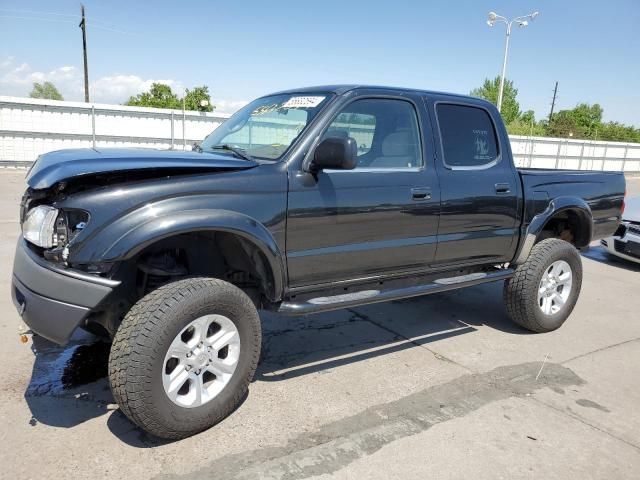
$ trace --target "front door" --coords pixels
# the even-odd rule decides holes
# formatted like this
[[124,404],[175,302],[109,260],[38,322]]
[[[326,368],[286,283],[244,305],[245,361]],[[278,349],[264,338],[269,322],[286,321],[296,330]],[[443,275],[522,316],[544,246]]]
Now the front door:
[[433,260],[436,248],[439,205],[439,191],[436,174],[432,165],[425,161],[432,146],[430,138],[426,146],[421,131],[421,126],[429,126],[428,115],[417,99],[368,97],[354,100],[344,106],[326,127],[321,138],[333,136],[349,136],[356,140],[358,147],[358,166],[353,170],[324,170],[314,175],[302,171],[299,165],[291,166],[287,220],[287,257],[289,285],[295,287],[380,276],[399,271],[425,268]]

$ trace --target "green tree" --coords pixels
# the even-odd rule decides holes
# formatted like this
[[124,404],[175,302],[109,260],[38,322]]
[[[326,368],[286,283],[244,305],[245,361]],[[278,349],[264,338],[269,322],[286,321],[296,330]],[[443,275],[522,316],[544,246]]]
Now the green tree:
[[182,105],[181,101],[175,93],[173,93],[170,86],[162,83],[153,83],[149,91],[138,94],[129,98],[125,105],[159,108],[181,109]]
[[577,118],[573,111],[574,110],[563,110],[553,115],[553,116],[547,128],[547,132],[549,136],[566,138],[570,137],[575,138],[587,138],[587,128],[577,122]]
[[535,124],[535,113],[532,109],[522,113],[520,117],[520,121],[524,124]]
[[614,141],[631,142],[640,142],[640,130],[628,125],[621,124],[618,122],[608,122],[600,125],[597,131],[597,138],[600,140]]
[[[207,86],[202,86],[200,87],[196,87],[191,90],[186,89],[186,94],[184,98],[185,108],[187,110],[211,112],[215,108],[212,104],[209,92]],[[203,106],[203,102],[207,103]]]
[[[501,114],[505,123],[509,124],[520,117],[520,106],[516,99],[518,91],[514,86],[512,81],[505,79]],[[473,89],[470,93],[470,95],[483,98],[497,105],[500,82],[500,76],[492,80],[487,78],[481,87]]]
[[603,109],[598,103],[591,105],[585,103],[580,103],[570,112],[577,126],[583,131],[587,138],[594,138],[595,130],[599,128],[602,122]]
[[30,97],[33,98],[59,100],[61,101],[65,99],[63,97],[53,83],[46,81],[42,83],[37,83],[36,81],[33,85],[33,89],[30,93]]

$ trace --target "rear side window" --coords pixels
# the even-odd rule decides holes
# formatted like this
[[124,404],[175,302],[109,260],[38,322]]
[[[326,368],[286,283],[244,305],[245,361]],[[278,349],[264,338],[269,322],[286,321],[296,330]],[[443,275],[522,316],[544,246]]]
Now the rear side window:
[[451,167],[480,167],[489,164],[497,159],[499,153],[496,134],[493,123],[487,111],[481,108],[469,106],[452,104],[438,104],[436,108],[445,164]]

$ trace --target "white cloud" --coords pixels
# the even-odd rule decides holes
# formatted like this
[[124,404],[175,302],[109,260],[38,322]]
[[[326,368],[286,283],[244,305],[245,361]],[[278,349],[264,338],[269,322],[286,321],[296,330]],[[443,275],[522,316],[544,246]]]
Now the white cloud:
[[[50,81],[55,85],[66,100],[73,101],[82,101],[84,97],[84,85],[82,69],[75,66],[62,66],[47,72],[35,70],[27,63],[17,63],[13,57],[0,58],[0,95],[25,97],[29,95],[34,82]],[[90,81],[90,88],[91,100],[100,103],[122,104],[131,96],[148,90],[154,82],[168,84],[180,97],[184,91],[184,84],[178,80],[170,79],[145,79],[137,75],[113,74],[95,79]],[[232,113],[249,103],[243,100],[212,99],[217,111],[223,113]]]
[[[8,57],[0,60],[0,95],[27,96],[31,90],[34,82],[50,81],[55,85],[66,100],[81,101],[84,95],[84,83],[82,70],[74,66],[62,66],[47,72],[34,70],[28,63],[16,63],[14,57]],[[123,103],[131,96],[146,90],[156,81],[170,85],[174,91],[179,92],[185,89],[180,82],[172,79],[144,79],[136,75],[126,75],[117,74],[101,77],[90,81],[90,91],[92,100],[101,103]]]
[[218,99],[213,98],[212,101],[213,104],[216,108],[216,112],[221,113],[233,113],[244,106],[249,102],[244,100],[234,101],[230,100]]
[[65,66],[54,69],[48,72],[35,71],[26,63],[16,64],[13,57],[8,57],[0,62],[0,94],[20,96],[27,96],[34,82],[51,81],[58,87],[62,94],[75,97],[75,93],[81,85],[81,78],[75,66]]
[[90,92],[92,97],[96,102],[105,103],[122,103],[132,96],[149,89],[153,83],[161,83],[169,85],[179,96],[184,90],[184,86],[178,81],[171,79],[144,79],[135,75],[114,75],[102,77],[90,83]]

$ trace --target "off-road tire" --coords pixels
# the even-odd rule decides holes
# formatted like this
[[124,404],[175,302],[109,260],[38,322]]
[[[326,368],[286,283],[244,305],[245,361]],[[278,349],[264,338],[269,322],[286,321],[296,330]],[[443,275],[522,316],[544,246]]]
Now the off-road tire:
[[[528,330],[538,333],[553,331],[561,326],[571,314],[579,296],[582,280],[582,266],[580,254],[574,246],[565,241],[557,239],[546,239],[536,244],[525,262],[518,266],[513,277],[504,283],[504,300],[508,314],[512,321]],[[542,311],[538,304],[538,291],[542,277],[551,264],[559,260],[563,260],[568,263],[572,271],[572,282],[570,294],[563,308],[555,314],[547,315]]]
[[[221,280],[209,278],[189,278],[167,284],[153,291],[138,301],[126,315],[115,335],[109,357],[109,378],[113,394],[122,412],[134,423],[147,432],[157,437],[168,439],[178,439],[190,436],[211,427],[232,413],[242,401],[255,372],[261,350],[261,325],[257,310],[247,295],[237,287]],[[195,319],[208,314],[218,314],[226,316],[234,323],[240,336],[241,348],[237,367],[230,381],[218,395],[207,403],[195,408],[184,408],[172,402],[164,391],[162,376],[165,355],[170,344],[183,328]]]

